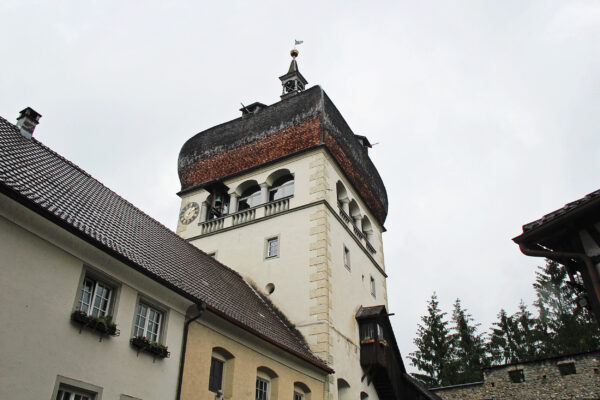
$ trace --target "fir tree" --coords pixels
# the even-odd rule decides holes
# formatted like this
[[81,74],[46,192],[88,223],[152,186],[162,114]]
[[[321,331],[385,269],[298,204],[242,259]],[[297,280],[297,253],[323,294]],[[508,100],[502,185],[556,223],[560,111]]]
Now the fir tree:
[[452,347],[453,338],[448,327],[448,321],[445,319],[446,313],[440,310],[436,293],[434,292],[427,306],[427,315],[421,317],[422,324],[418,324],[417,336],[413,341],[417,347],[417,351],[410,353],[409,357],[411,364],[419,369],[423,373],[412,373],[414,377],[424,383],[427,387],[446,386],[454,384],[453,368],[454,358],[452,354]]
[[492,363],[496,365],[518,361],[517,356],[517,352],[515,340],[515,335],[517,331],[517,327],[512,317],[507,315],[504,309],[501,309],[498,315],[498,321],[493,324],[492,330],[487,345],[491,358]]
[[483,380],[482,368],[488,365],[485,348],[485,344],[482,335],[477,333],[477,328],[480,324],[474,324],[472,316],[466,310],[462,308],[461,301],[457,298],[455,302],[452,316],[453,328],[453,353],[456,358],[455,362],[456,372],[456,380],[455,384],[468,383]]
[[515,358],[519,361],[527,361],[535,359],[539,353],[539,344],[538,335],[536,330],[537,326],[537,319],[533,318],[523,301],[521,300],[518,311],[511,317],[514,325],[514,332],[513,336],[515,352]]
[[533,285],[537,295],[537,299],[534,304],[538,308],[539,314],[537,332],[543,343],[543,357],[577,353],[594,350],[600,347],[600,331],[592,313],[578,305],[576,301],[577,296],[581,294],[577,286],[570,281],[565,267],[554,261],[546,260],[546,267],[539,267],[536,276],[536,281]]

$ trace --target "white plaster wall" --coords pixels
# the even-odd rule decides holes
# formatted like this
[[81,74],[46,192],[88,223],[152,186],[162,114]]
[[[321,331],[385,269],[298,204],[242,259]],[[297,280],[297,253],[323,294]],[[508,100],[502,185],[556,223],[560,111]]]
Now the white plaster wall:
[[[231,229],[226,229],[198,238],[200,232],[197,220],[186,226],[179,223],[177,231],[183,238],[192,238],[191,243],[208,253],[215,252],[217,260],[234,269],[254,282],[263,293],[268,282],[275,284],[275,292],[269,297],[302,332],[312,346],[315,335],[310,334],[311,326],[326,321],[316,321],[310,310],[314,303],[310,296],[311,282],[309,265],[311,261],[310,246],[315,239],[311,234],[311,217],[321,205],[300,209],[293,209],[324,199],[332,209],[326,211],[329,273],[330,292],[328,306],[330,310],[329,348],[328,353],[333,362],[332,366],[336,372],[329,380],[330,400],[337,399],[337,378],[342,378],[350,384],[349,397],[359,398],[362,390],[373,400],[378,398],[373,386],[367,384],[367,379],[361,380],[364,372],[360,366],[360,353],[358,331],[355,315],[360,305],[366,306],[387,304],[385,275],[376,267],[383,269],[382,227],[367,208],[362,200],[326,151],[319,149],[223,182],[232,190],[246,180],[253,179],[260,183],[264,182],[267,176],[278,169],[288,168],[295,176],[295,191],[290,203],[290,212]],[[369,217],[375,235],[371,243],[377,252],[370,258],[364,245],[358,244],[350,226],[350,232],[338,218],[336,184],[338,180],[342,181],[350,198],[357,201],[362,214]],[[275,259],[264,260],[265,239],[272,236],[280,236],[280,256]],[[209,194],[201,190],[182,196],[182,208],[190,201],[203,202]],[[343,265],[343,245],[350,249],[352,270],[348,271]],[[376,280],[376,298],[371,297],[370,276]],[[321,182],[326,182],[326,187],[320,187]],[[314,177],[317,173],[320,177],[318,182]],[[323,161],[321,170],[317,165]]]
[[[2,361],[0,365],[0,399],[47,399],[51,397],[58,374],[66,377],[104,388],[102,399],[117,399],[123,394],[145,399],[167,399],[175,397],[184,317],[183,312],[191,303],[138,273],[3,196],[0,196],[0,248],[3,256],[0,273],[0,329]],[[84,264],[106,273],[120,283],[118,299],[115,305],[114,319],[122,334],[117,337],[104,337],[101,342],[95,332],[84,329],[80,332],[79,327],[70,321],[70,315],[74,308]],[[165,342],[171,353],[171,357],[153,362],[153,357],[142,352],[138,355],[129,342],[139,292],[168,308]]]
[[[308,222],[311,209],[309,208],[266,219],[257,222],[240,228],[229,230],[193,241],[192,244],[207,252],[216,252],[216,259],[220,262],[233,269],[255,283],[264,294],[266,285],[270,283],[274,284],[276,290],[270,296],[271,300],[285,312],[286,316],[296,323],[302,323],[308,320],[309,274],[308,266],[309,258],[309,229]],[[275,236],[279,236],[279,257],[265,259],[265,245],[266,239]]]

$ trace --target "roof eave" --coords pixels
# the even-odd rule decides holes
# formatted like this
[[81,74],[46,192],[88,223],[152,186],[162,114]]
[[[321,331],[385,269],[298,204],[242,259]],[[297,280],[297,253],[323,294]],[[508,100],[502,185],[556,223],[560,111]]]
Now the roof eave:
[[[565,213],[554,218],[536,227],[529,230],[525,230],[519,235],[511,239],[518,244],[536,240],[540,240],[554,232],[560,227],[570,222],[573,222],[580,219],[588,213],[596,212],[600,212],[600,198],[596,198],[591,201],[570,210]],[[560,209],[553,211],[554,212],[560,211]],[[529,224],[536,222],[534,221]]]

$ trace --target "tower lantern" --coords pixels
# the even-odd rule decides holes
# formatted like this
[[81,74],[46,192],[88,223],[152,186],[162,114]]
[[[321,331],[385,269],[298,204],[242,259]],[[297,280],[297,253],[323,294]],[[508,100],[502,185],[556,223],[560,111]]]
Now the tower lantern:
[[308,83],[299,71],[296,59],[300,52],[295,48],[290,51],[292,59],[288,72],[284,75],[278,78],[281,80],[283,88],[281,98],[283,99],[296,94],[303,91]]

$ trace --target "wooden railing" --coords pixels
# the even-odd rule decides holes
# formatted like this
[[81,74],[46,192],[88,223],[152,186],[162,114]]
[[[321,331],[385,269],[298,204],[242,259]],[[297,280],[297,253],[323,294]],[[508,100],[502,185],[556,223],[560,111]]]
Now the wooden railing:
[[402,362],[397,356],[396,352],[390,343],[386,339],[386,335],[380,336],[376,334],[371,338],[361,340],[360,349],[360,363],[363,368],[371,373],[378,393],[386,392],[395,394],[395,398],[402,398],[401,393],[403,393]]

